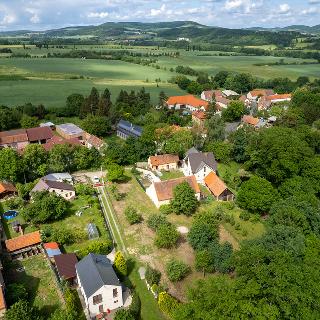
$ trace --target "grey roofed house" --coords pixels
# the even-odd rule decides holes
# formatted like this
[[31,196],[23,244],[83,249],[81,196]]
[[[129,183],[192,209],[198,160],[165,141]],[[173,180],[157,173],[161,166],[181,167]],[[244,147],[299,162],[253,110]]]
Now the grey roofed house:
[[45,191],[51,189],[56,189],[65,190],[74,191],[74,187],[71,185],[67,183],[57,181],[45,180],[42,177],[32,190],[31,192],[38,192]]
[[72,176],[68,173],[52,173],[43,177],[42,179],[45,180],[55,181],[62,182],[66,181],[72,183],[73,181],[73,180]]
[[200,152],[195,148],[193,147],[187,151],[185,159],[187,159],[188,158],[192,173],[195,173],[205,164],[209,167],[214,171],[218,170],[217,169],[217,163],[214,156],[212,152],[205,153],[201,152]]
[[90,253],[80,261],[76,265],[76,271],[82,287],[87,298],[91,296],[104,285],[121,286],[121,284],[114,270],[111,262],[106,256]]
[[135,125],[129,122],[124,120],[120,120],[117,126],[117,136],[123,139],[126,139],[131,136],[137,138],[141,136],[143,131],[142,127]]

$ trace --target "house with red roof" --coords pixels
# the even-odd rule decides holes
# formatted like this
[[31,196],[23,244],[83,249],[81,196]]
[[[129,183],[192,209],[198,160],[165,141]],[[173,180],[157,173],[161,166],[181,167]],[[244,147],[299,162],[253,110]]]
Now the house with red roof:
[[258,101],[258,109],[260,110],[264,110],[268,109],[274,104],[282,102],[290,102],[292,97],[292,95],[290,94],[275,94],[273,95],[260,97]]
[[230,201],[234,200],[234,195],[233,193],[226,185],[217,175],[215,172],[210,172],[204,179],[205,184],[211,193],[215,198],[218,201]]
[[166,103],[168,108],[170,109],[181,110],[187,110],[191,111],[191,112],[200,110],[205,111],[207,110],[209,103],[209,102],[198,98],[192,95],[185,95],[183,96],[173,96],[168,99]]

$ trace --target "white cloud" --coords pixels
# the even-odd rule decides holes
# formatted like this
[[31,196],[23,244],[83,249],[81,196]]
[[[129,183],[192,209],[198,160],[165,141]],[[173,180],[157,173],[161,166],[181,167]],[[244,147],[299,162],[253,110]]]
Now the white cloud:
[[279,9],[279,13],[282,14],[286,14],[290,13],[291,8],[290,7],[287,3],[283,3],[285,4],[280,4]]
[[320,9],[315,7],[310,7],[310,8],[302,10],[301,13],[303,15],[311,15],[320,13]]
[[249,14],[263,6],[263,0],[255,0],[257,1],[249,0],[227,0],[225,3],[224,8],[226,11],[233,12],[248,14]]
[[7,24],[11,24],[15,22],[16,21],[16,17],[14,15],[8,14],[4,16],[0,23],[1,24],[5,25]]
[[30,22],[34,24],[36,24],[40,22],[39,10],[34,8],[26,8],[25,11],[30,14],[31,14],[31,17],[29,19]]
[[166,9],[166,5],[164,4],[158,9],[156,9],[152,8],[150,12],[150,15],[154,17],[156,16],[160,16],[161,14],[165,13]]
[[106,12],[91,12],[86,16],[89,18],[97,18],[101,19],[105,18],[109,16],[109,13],[105,11]]
[[312,4],[319,4],[320,2],[320,0],[309,0],[309,3]]

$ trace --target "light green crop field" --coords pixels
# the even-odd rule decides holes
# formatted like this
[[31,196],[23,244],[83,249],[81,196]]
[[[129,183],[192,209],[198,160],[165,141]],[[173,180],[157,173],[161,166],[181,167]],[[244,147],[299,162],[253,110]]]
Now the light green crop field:
[[[157,103],[159,94],[162,90],[168,95],[184,94],[185,93],[176,86],[166,82],[172,76],[171,72],[150,67],[133,64],[121,61],[99,60],[64,59],[58,58],[54,59],[38,58],[11,58],[7,59],[0,59],[0,75],[20,75],[29,78],[29,80],[9,81],[0,81],[0,105],[14,106],[23,104],[29,102],[36,104],[42,103],[46,106],[53,107],[60,107],[64,106],[67,96],[73,93],[79,93],[88,95],[92,87],[94,86],[101,91],[108,87],[111,92],[113,100],[115,100],[121,89],[128,90],[140,90],[142,86],[151,94],[152,102]],[[162,82],[157,85],[154,80],[159,77]],[[69,78],[82,76],[84,79],[71,79]]]
[[[121,89],[128,90],[138,90],[143,86],[149,92],[153,103],[157,104],[159,92],[163,90],[168,96],[173,95],[186,94],[176,86],[167,82],[172,76],[178,75],[174,72],[170,72],[170,68],[174,68],[179,65],[189,66],[199,71],[204,71],[211,76],[215,75],[218,71],[225,70],[233,72],[247,72],[257,77],[266,78],[287,77],[293,80],[300,76],[308,76],[312,79],[320,77],[320,64],[294,65],[269,65],[282,59],[286,63],[309,62],[313,60],[307,60],[266,56],[217,56],[218,52],[190,52],[179,50],[180,56],[176,57],[164,56],[155,57],[154,54],[177,52],[173,49],[152,47],[139,47],[112,45],[84,45],[75,47],[76,50],[92,50],[96,51],[109,50],[125,50],[138,53],[148,53],[150,57],[158,59],[156,63],[160,68],[129,63],[123,61],[59,58],[7,58],[0,55],[0,80],[3,75],[20,76],[30,80],[1,80],[0,85],[0,105],[16,106],[29,102],[36,104],[42,103],[49,107],[64,107],[67,96],[73,93],[88,95],[93,85],[101,91],[108,87],[112,94],[112,99],[115,100]],[[68,52],[74,49],[74,45],[68,45],[63,48],[52,47],[40,49],[28,44],[25,51],[22,46],[11,46],[13,53],[27,53],[33,56],[45,55],[49,52]],[[155,79],[161,80],[157,87]],[[263,64],[262,66],[254,66],[258,63]]]

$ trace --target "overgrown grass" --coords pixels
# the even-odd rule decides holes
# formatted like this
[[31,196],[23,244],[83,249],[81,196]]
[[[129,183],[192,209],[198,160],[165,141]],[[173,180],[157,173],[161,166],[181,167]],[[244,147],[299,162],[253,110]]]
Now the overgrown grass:
[[174,170],[170,171],[162,171],[161,170],[162,176],[160,177],[162,181],[167,180],[179,178],[184,176],[184,175],[181,171],[177,170]]
[[[43,255],[38,255],[19,261],[14,261],[8,273],[8,282],[11,283],[15,282],[24,284],[29,294],[28,300],[35,306],[38,307],[43,315],[48,316],[54,312],[54,311],[63,307],[63,303],[61,297],[58,293],[58,288],[53,273],[48,264],[49,263]],[[18,268],[23,268],[22,272],[17,271]]]

